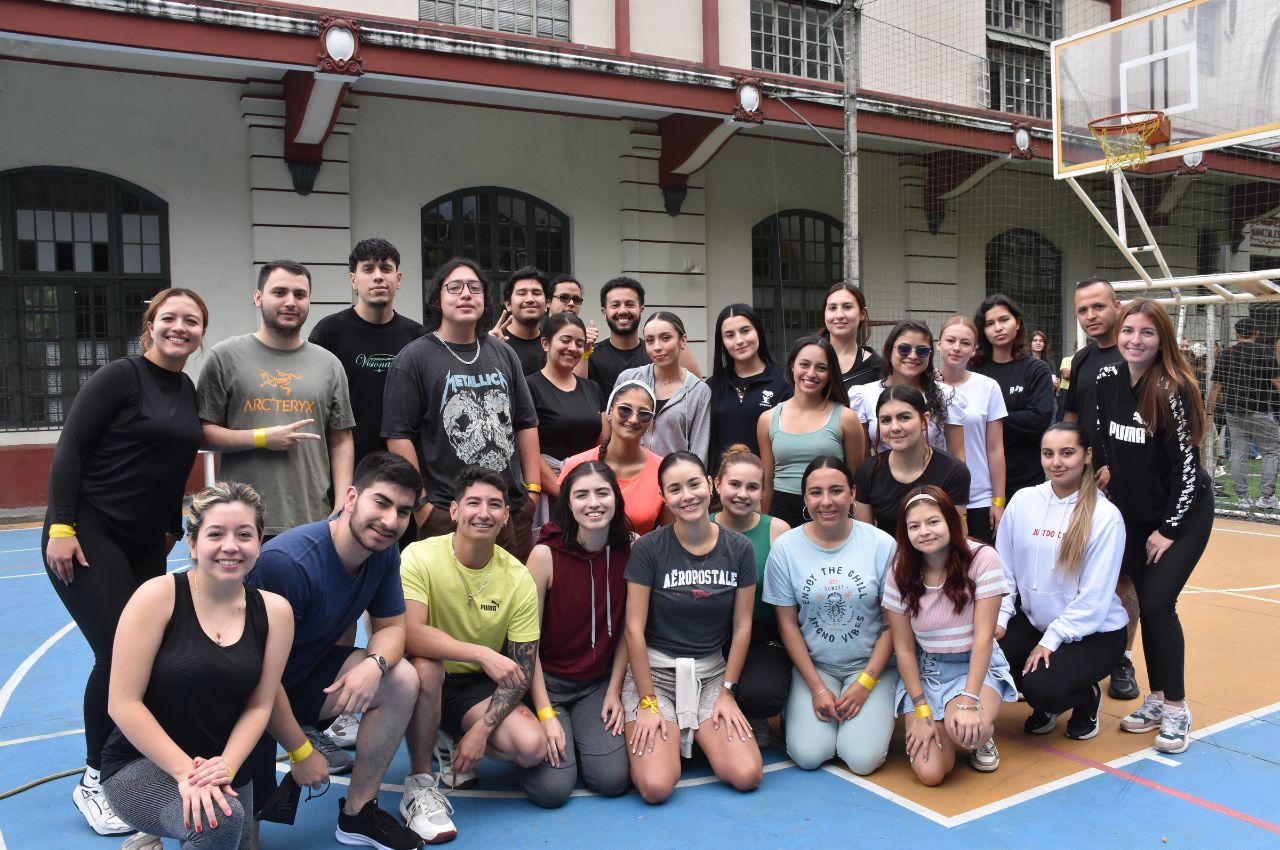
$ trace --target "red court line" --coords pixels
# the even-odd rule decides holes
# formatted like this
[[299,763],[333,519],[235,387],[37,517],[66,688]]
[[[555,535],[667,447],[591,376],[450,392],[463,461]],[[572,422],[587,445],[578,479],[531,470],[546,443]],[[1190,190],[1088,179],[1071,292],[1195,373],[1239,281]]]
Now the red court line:
[[1280,834],[1280,824],[1273,823],[1137,775],[1094,760],[1084,756],[1069,752],[1040,742],[1029,736],[1023,735],[1021,740],[1029,746],[1127,781],[1132,782],[1220,814],[1228,816],[1276,834]]

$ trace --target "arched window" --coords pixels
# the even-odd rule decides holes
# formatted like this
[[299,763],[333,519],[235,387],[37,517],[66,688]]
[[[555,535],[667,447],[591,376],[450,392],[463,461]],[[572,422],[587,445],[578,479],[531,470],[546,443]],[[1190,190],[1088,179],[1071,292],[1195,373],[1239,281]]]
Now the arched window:
[[784,357],[795,340],[821,329],[824,296],[827,289],[842,277],[842,226],[836,218],[812,210],[790,209],[771,215],[754,226],[752,232],[753,305],[760,314],[767,333],[770,349],[779,357]]
[[136,352],[141,317],[151,296],[169,285],[167,205],[149,192],[107,175],[71,169],[33,168],[0,173],[0,429],[59,428],[77,390],[97,368],[114,359]]
[[1059,360],[1068,353],[1062,347],[1063,318],[1062,259],[1060,250],[1041,234],[1027,229],[1010,229],[992,239],[986,248],[986,291],[988,295],[999,292],[1009,296],[1022,308],[1028,338],[1037,329],[1045,331],[1050,357]]
[[460,256],[475,260],[493,283],[482,327],[489,326],[500,311],[502,285],[511,272],[530,264],[551,276],[570,272],[570,226],[568,217],[561,211],[532,195],[500,187],[478,187],[459,190],[434,200],[422,207],[423,276],[424,317],[427,313],[428,285],[439,266],[453,257]]

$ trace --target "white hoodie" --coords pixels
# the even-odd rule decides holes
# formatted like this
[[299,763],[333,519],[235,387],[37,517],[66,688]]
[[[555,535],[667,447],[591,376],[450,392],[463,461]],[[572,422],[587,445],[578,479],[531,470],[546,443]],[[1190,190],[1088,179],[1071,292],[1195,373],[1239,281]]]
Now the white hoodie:
[[1114,631],[1127,625],[1129,619],[1115,591],[1125,544],[1125,525],[1119,510],[1099,493],[1093,514],[1091,532],[1080,574],[1076,579],[1066,579],[1057,565],[1060,542],[1078,500],[1078,492],[1063,500],[1056,496],[1049,482],[1017,491],[1000,520],[995,546],[1003,562],[1006,581],[1011,592],[1003,598],[997,624],[1004,629],[1013,615],[1015,595],[1032,625],[1045,633],[1039,644],[1054,652],[1064,642],[1074,642],[1095,633]]

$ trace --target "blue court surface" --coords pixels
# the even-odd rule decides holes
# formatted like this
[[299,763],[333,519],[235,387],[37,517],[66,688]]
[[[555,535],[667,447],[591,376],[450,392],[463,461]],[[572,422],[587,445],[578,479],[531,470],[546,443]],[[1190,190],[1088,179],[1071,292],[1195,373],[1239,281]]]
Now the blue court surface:
[[[776,746],[766,751],[766,777],[758,792],[743,795],[719,784],[699,760],[688,764],[681,786],[664,806],[647,806],[634,794],[605,800],[581,791],[562,810],[540,811],[521,797],[511,766],[486,760],[479,788],[451,794],[459,847],[578,847],[825,848],[862,845],[1052,848],[1097,847],[1280,848],[1280,665],[1272,648],[1280,627],[1280,586],[1274,577],[1277,537],[1274,528],[1227,521],[1210,546],[1216,565],[1201,563],[1181,606],[1188,633],[1189,692],[1196,715],[1197,740],[1185,754],[1165,758],[1149,749],[1150,737],[1118,733],[1115,722],[1135,703],[1105,703],[1102,736],[1076,743],[1056,733],[1032,740],[1020,732],[1026,706],[1007,706],[996,736],[1005,760],[998,772],[983,776],[961,765],[940,789],[924,789],[909,775],[898,732],[885,767],[868,778],[853,777],[837,762],[811,774],[797,769]],[[38,553],[39,529],[0,530],[0,792],[83,764],[80,703],[91,654],[53,592]],[[124,839],[91,833],[70,801],[75,776],[50,781],[0,800],[0,850],[117,848]],[[264,825],[262,848],[338,847],[333,834],[342,779],[322,797],[301,804],[296,826]],[[408,759],[402,748],[386,777],[381,805],[395,812]],[[185,547],[178,545],[170,567],[185,565]]]

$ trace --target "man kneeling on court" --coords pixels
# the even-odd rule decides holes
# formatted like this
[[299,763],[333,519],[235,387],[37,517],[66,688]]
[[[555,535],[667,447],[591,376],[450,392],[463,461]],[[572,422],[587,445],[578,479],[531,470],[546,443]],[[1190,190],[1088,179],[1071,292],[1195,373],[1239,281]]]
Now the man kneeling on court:
[[[329,519],[292,528],[266,544],[247,582],[284,596],[292,605],[297,629],[264,739],[253,752],[254,799],[265,801],[274,790],[276,741],[288,751],[292,778],[300,786],[319,788],[328,780],[329,764],[303,733],[302,725],[321,728],[340,714],[363,712],[347,798],[339,800],[337,841],[393,850],[416,848],[423,839],[376,805],[380,783],[405,731],[421,687],[414,669],[403,658],[405,641],[404,600],[400,585],[398,541],[406,528],[421,486],[419,473],[405,459],[384,451],[367,455],[358,466],[341,511]],[[372,625],[367,649],[338,643],[367,609]],[[436,831],[424,817],[409,821],[435,839]]]
[[456,787],[474,780],[473,769],[485,754],[531,768],[544,759],[548,747],[539,722],[521,701],[527,691],[534,666],[540,630],[535,583],[526,567],[495,543],[509,516],[506,481],[491,470],[471,466],[464,468],[456,482],[450,513],[457,531],[411,544],[403,553],[401,575],[406,601],[407,656],[417,671],[422,685],[407,735],[411,775],[406,781],[406,801],[420,783],[434,785],[431,769],[432,750],[439,730],[441,747],[437,748],[442,780]]

